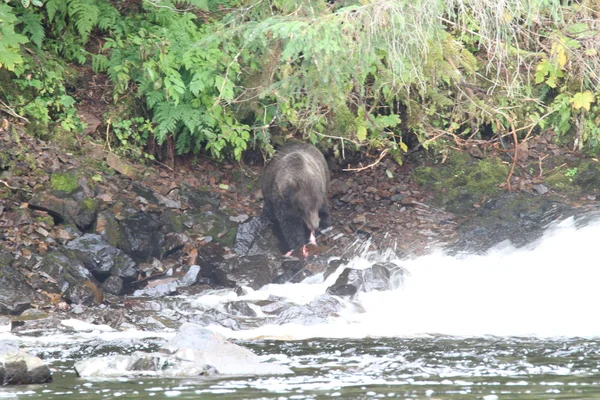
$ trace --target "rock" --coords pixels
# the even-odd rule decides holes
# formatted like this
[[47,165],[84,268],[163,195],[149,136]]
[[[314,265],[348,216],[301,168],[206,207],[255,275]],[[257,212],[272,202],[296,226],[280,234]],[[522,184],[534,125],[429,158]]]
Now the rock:
[[26,277],[20,273],[17,269],[12,266],[12,256],[6,252],[0,250],[0,314],[8,314],[17,315],[30,307],[32,302],[35,298],[35,291],[28,285]]
[[124,293],[124,284],[123,279],[117,276],[111,275],[102,283],[101,287],[105,292],[110,293],[116,295],[120,295]]
[[186,235],[182,233],[178,233],[170,232],[165,237],[165,257],[176,252],[184,247],[186,243],[190,242],[190,238]]
[[121,248],[137,262],[143,262],[147,261],[152,257],[161,258],[163,252],[164,242],[164,236],[159,230],[162,224],[149,213],[139,212],[125,219],[120,223],[122,235],[117,247]]
[[181,286],[190,286],[197,282],[198,277],[201,269],[199,265],[192,265],[188,270],[185,276],[179,279],[178,281],[178,285]]
[[267,284],[272,283],[275,277],[284,272],[280,269],[277,261],[264,255],[247,256],[235,257],[218,263],[215,269],[215,274],[218,282],[225,286],[233,287],[238,286],[248,286],[256,290]]
[[29,203],[29,207],[33,209],[45,211],[52,216],[57,224],[65,222],[69,222],[74,223],[74,219],[78,211],[78,202],[70,198],[61,198],[47,192],[39,192],[34,194]]
[[549,190],[545,185],[541,184],[537,184],[533,186],[533,188],[538,194],[542,195],[548,192]]
[[121,277],[126,281],[131,281],[135,279],[139,272],[135,262],[126,254],[123,251],[112,246],[101,236],[96,234],[86,234],[68,243],[66,247],[76,252],[78,259],[82,261],[85,266],[99,281],[103,281],[110,275]]
[[390,283],[391,273],[389,268],[398,269],[394,264],[388,264],[378,263],[364,270],[360,270],[349,268],[345,268],[334,284],[327,289],[328,294],[343,296],[352,296],[359,292],[382,291],[390,289]]
[[19,349],[17,345],[7,341],[0,341],[0,385],[4,386],[8,385],[37,384],[47,383],[52,381],[52,376],[48,367],[44,364],[40,358],[33,356],[26,352]]
[[97,216],[95,230],[96,233],[102,235],[112,246],[117,247],[121,237],[121,229],[117,220],[113,212],[109,210],[101,211]]
[[229,342],[220,335],[193,324],[186,323],[182,325],[177,334],[170,342],[164,345],[160,352],[154,353],[136,352],[128,356],[118,356],[97,357],[77,362],[74,367],[79,377],[157,376],[168,377],[191,377],[207,375],[262,375],[289,374],[293,373],[289,368],[280,365],[261,362],[260,358],[249,350]]
[[122,160],[117,156],[113,153],[108,153],[106,157],[106,161],[109,167],[113,168],[113,169],[121,174],[126,176],[133,181],[139,181],[139,176],[138,172],[133,165],[126,162]]
[[233,250],[236,254],[243,255],[248,255],[256,239],[260,237],[261,232],[269,225],[268,221],[264,218],[260,217],[254,217],[239,225],[236,234]]
[[[62,294],[64,299],[74,304],[82,304],[89,305],[101,302],[102,298],[97,286],[98,282],[77,256],[76,252],[68,250],[57,250],[51,252],[44,256],[39,267],[39,271],[52,278],[56,285],[56,291]],[[46,289],[50,292],[55,290]]]
[[217,210],[220,205],[220,195],[217,193],[209,191],[198,190],[183,184],[180,189],[180,199],[185,208],[190,208],[198,210],[204,210],[208,209]]

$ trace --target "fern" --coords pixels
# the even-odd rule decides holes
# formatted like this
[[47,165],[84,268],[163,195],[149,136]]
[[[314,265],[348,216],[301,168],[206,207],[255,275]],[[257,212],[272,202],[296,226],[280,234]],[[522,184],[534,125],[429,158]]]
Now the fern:
[[90,32],[97,24],[100,11],[95,1],[85,0],[68,0],[68,12],[69,16],[74,22],[74,24],[84,44],[87,42]]
[[42,18],[41,14],[34,12],[34,10],[28,8],[24,9],[22,15],[19,17],[19,21],[23,24],[22,33],[28,35],[31,41],[39,48],[41,48],[43,40],[45,37],[45,32],[44,28],[42,24]]

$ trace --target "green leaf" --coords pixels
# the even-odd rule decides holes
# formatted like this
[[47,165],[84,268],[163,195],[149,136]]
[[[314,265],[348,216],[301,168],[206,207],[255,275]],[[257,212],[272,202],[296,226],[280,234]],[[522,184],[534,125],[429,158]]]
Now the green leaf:
[[359,141],[365,141],[367,136],[367,128],[363,125],[359,126],[357,128],[356,136]]
[[590,91],[586,91],[584,92],[577,93],[569,100],[574,109],[579,109],[583,108],[589,112],[591,104],[596,100],[594,94]]
[[219,75],[215,77],[215,86],[221,95],[224,100],[228,102],[232,101],[234,96],[234,83],[229,80]]

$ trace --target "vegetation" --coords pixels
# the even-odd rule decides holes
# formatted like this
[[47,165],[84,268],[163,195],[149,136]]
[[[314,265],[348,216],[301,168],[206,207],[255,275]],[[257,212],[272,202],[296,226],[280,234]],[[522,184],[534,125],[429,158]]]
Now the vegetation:
[[389,152],[399,163],[408,146],[442,147],[449,142],[463,144],[465,140],[485,139],[501,143],[520,141],[546,130],[577,149],[596,154],[600,148],[600,106],[597,95],[600,84],[600,1],[518,0],[499,2],[492,0],[341,0],[337,1],[285,0],[4,0],[0,2],[0,110],[14,118],[28,121],[37,133],[81,132],[83,125],[78,116],[72,87],[77,78],[73,65],[80,64],[110,77],[115,113],[102,115],[107,141],[113,149],[137,158],[162,154],[154,145],[179,154],[207,152],[213,157],[238,159],[250,145],[270,153],[273,143],[291,135],[315,142],[326,142],[340,155],[347,149],[371,149]]

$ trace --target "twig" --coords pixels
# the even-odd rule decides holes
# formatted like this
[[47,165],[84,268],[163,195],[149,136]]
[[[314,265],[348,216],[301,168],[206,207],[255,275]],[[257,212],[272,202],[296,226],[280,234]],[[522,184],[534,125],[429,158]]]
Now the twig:
[[2,106],[0,109],[1,110],[14,117],[17,118],[21,119],[28,123],[29,123],[29,120],[27,118],[20,115],[15,111],[8,105],[3,101],[0,98],[0,102]]
[[1,183],[5,185],[10,189],[12,190],[16,190],[18,188],[10,186],[8,183],[2,180],[0,180],[0,184]]
[[364,167],[358,168],[351,168],[343,169],[343,171],[352,171],[359,172],[369,168],[373,168],[376,165],[380,163],[383,158],[387,153],[389,149],[384,149],[376,161],[373,163]]

